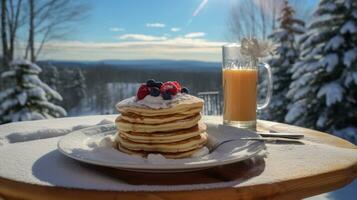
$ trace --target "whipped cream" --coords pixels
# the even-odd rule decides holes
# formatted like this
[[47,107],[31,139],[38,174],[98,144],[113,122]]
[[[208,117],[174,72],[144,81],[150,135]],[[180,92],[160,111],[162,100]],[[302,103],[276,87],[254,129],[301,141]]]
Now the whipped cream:
[[[144,99],[140,100],[137,101],[138,104],[152,108],[157,109],[163,108],[167,108],[171,105],[171,101],[174,99],[170,100],[165,100],[160,96],[155,97],[150,95],[147,95]],[[177,96],[176,94],[175,96]],[[175,98],[174,96],[173,98]]]
[[87,146],[91,148],[108,147],[114,147],[115,145],[115,136],[109,135],[107,136],[106,136],[99,140],[91,140],[87,142]]
[[177,94],[172,96],[172,99],[168,100],[164,100],[161,96],[154,97],[150,95],[147,95],[144,99],[140,100],[138,100],[135,96],[124,100],[118,103],[117,106],[118,108],[127,106],[142,107],[146,107],[154,109],[159,109],[172,107],[172,105],[181,101],[194,98],[194,97],[188,94],[183,93],[179,93]]

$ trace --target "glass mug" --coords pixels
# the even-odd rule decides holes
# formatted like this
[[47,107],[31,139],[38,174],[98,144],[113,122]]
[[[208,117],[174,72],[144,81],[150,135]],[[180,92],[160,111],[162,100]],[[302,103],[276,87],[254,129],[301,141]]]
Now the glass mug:
[[[244,57],[240,54],[240,45],[235,43],[231,44],[223,45],[222,52],[223,56],[222,73],[224,102],[223,123],[237,126],[237,127],[246,129],[255,130],[256,128],[256,114],[258,110],[266,108],[269,104],[272,93],[272,78],[270,66],[265,63],[259,63],[250,58]],[[267,87],[268,85],[266,100],[261,104],[257,104],[257,94],[258,72],[258,67],[265,67],[267,70]]]

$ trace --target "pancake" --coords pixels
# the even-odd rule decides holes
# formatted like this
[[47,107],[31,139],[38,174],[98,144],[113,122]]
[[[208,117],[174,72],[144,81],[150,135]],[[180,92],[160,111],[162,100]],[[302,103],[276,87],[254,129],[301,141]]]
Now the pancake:
[[151,153],[160,154],[167,158],[182,158],[189,157],[203,147],[207,142],[206,125],[200,121],[202,108],[204,103],[203,99],[187,94],[187,89],[175,93],[174,90],[180,88],[178,81],[170,82],[165,82],[160,89],[160,95],[154,95],[157,93],[148,94],[148,92],[157,92],[158,90],[151,91],[156,83],[151,80],[143,84],[139,88],[136,96],[123,100],[116,104],[117,110],[121,113],[117,118],[115,122],[117,127],[118,132],[115,139],[118,149],[125,153],[143,156],[146,156]]
[[154,143],[152,144],[138,143],[131,141],[125,138],[120,135],[116,139],[119,144],[120,145],[125,148],[130,150],[137,151],[159,152],[165,153],[169,153],[184,152],[196,149],[201,147],[206,144],[207,140],[207,134],[205,133],[201,133],[201,134],[191,138],[184,140],[176,142],[170,143]]
[[133,113],[121,113],[121,119],[125,120],[126,121],[134,123],[151,124],[160,124],[162,123],[171,122],[183,119],[197,115],[200,111],[202,109],[193,109],[188,111],[184,113],[176,113],[167,115],[153,116],[144,116]]
[[150,124],[132,123],[125,120],[121,117],[121,114],[116,120],[116,124],[119,131],[128,132],[130,131],[135,132],[145,132],[149,133],[156,132],[170,131],[184,129],[190,128],[196,125],[201,118],[201,114],[197,114],[197,115],[183,119],[171,122],[164,123],[158,124]]
[[[199,148],[184,152],[170,153],[164,153],[160,152],[159,154],[163,155],[165,158],[172,159],[186,158],[191,156],[196,152],[198,151],[203,147]],[[143,157],[147,157],[147,155],[151,153],[158,154],[158,152],[154,152],[140,151],[136,151],[127,149],[124,147],[118,144],[117,147],[119,150],[125,153],[133,155],[138,155]]]
[[193,110],[201,110],[204,102],[202,99],[188,94],[182,94],[175,99],[171,100],[163,101],[164,102],[150,107],[146,104],[140,102],[142,101],[137,101],[136,97],[133,97],[123,100],[116,105],[117,110],[121,113],[133,113],[137,114],[141,116],[155,116],[168,115],[176,113],[187,113]]
[[135,132],[125,132],[121,131],[118,133],[127,139],[133,141],[137,143],[148,143],[146,144],[155,143],[170,143],[179,141],[194,137],[206,131],[206,126],[203,122],[199,122],[196,126],[186,129],[183,129],[174,131],[164,132],[145,133]]

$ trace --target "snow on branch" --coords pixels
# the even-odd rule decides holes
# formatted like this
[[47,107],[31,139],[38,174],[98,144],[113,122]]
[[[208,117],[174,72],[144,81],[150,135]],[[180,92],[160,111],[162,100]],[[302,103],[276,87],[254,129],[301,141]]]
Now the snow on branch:
[[348,67],[352,67],[352,63],[356,61],[357,59],[357,48],[354,48],[350,50],[345,52],[344,55],[343,60],[344,64]]
[[344,80],[344,85],[347,86],[351,84],[353,81],[357,86],[357,72],[348,72],[347,74],[346,72],[345,82]]
[[334,53],[330,53],[332,54],[327,54],[327,55],[323,57],[321,61],[323,67],[324,66],[326,68],[327,72],[332,72],[337,65],[338,63],[338,55]]
[[33,70],[33,71],[38,73],[42,72],[42,69],[38,66],[36,64],[29,62],[31,61],[25,60],[21,60],[22,59],[18,60],[15,60],[10,63],[10,65],[15,67],[15,69],[21,67],[19,66],[24,67],[25,67],[25,68]]
[[346,22],[342,27],[340,31],[343,34],[349,33],[352,34],[357,34],[357,27],[354,21],[350,20]]
[[15,92],[15,88],[9,88],[1,92],[0,93],[0,101],[2,101],[7,97],[14,94]]
[[47,101],[37,101],[39,102],[35,102],[42,107],[49,109],[51,111],[55,111],[59,118],[61,116],[66,116],[67,114],[67,113],[63,108],[52,103]]
[[335,36],[329,40],[325,46],[324,51],[332,50],[336,50],[342,46],[345,42],[344,38],[342,36],[338,35]]
[[52,89],[46,84],[41,81],[37,75],[24,75],[23,78],[24,82],[32,83],[33,84],[41,87],[47,94],[48,95],[52,98],[56,100],[57,100],[61,101],[62,99],[61,95],[59,93]]
[[8,70],[10,71],[6,71],[1,74],[1,78],[6,79],[4,78],[13,77],[16,75],[16,71],[14,70]]
[[322,86],[318,92],[317,95],[318,98],[325,96],[325,101],[327,106],[330,106],[336,103],[341,101],[343,96],[344,90],[340,85],[339,83],[335,81],[335,82],[328,83]]
[[285,121],[289,123],[290,123],[294,122],[297,118],[304,114],[306,108],[305,107],[303,103],[300,103],[298,102],[294,104],[293,105],[290,109],[285,117]]

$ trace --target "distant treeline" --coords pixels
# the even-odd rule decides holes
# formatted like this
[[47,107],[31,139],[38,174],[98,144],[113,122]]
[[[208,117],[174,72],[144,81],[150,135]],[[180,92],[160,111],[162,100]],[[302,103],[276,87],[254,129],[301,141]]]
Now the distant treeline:
[[115,112],[114,107],[115,102],[133,95],[139,83],[143,82],[151,78],[162,81],[175,80],[179,81],[182,85],[189,88],[191,93],[196,95],[200,92],[217,91],[221,92],[221,64],[210,62],[186,61],[147,60],[141,61],[112,61],[90,62],[46,61],[37,62],[43,68],[42,79],[52,87],[56,88],[60,92],[64,99],[60,104],[66,108],[70,115],[97,114],[105,114]]

